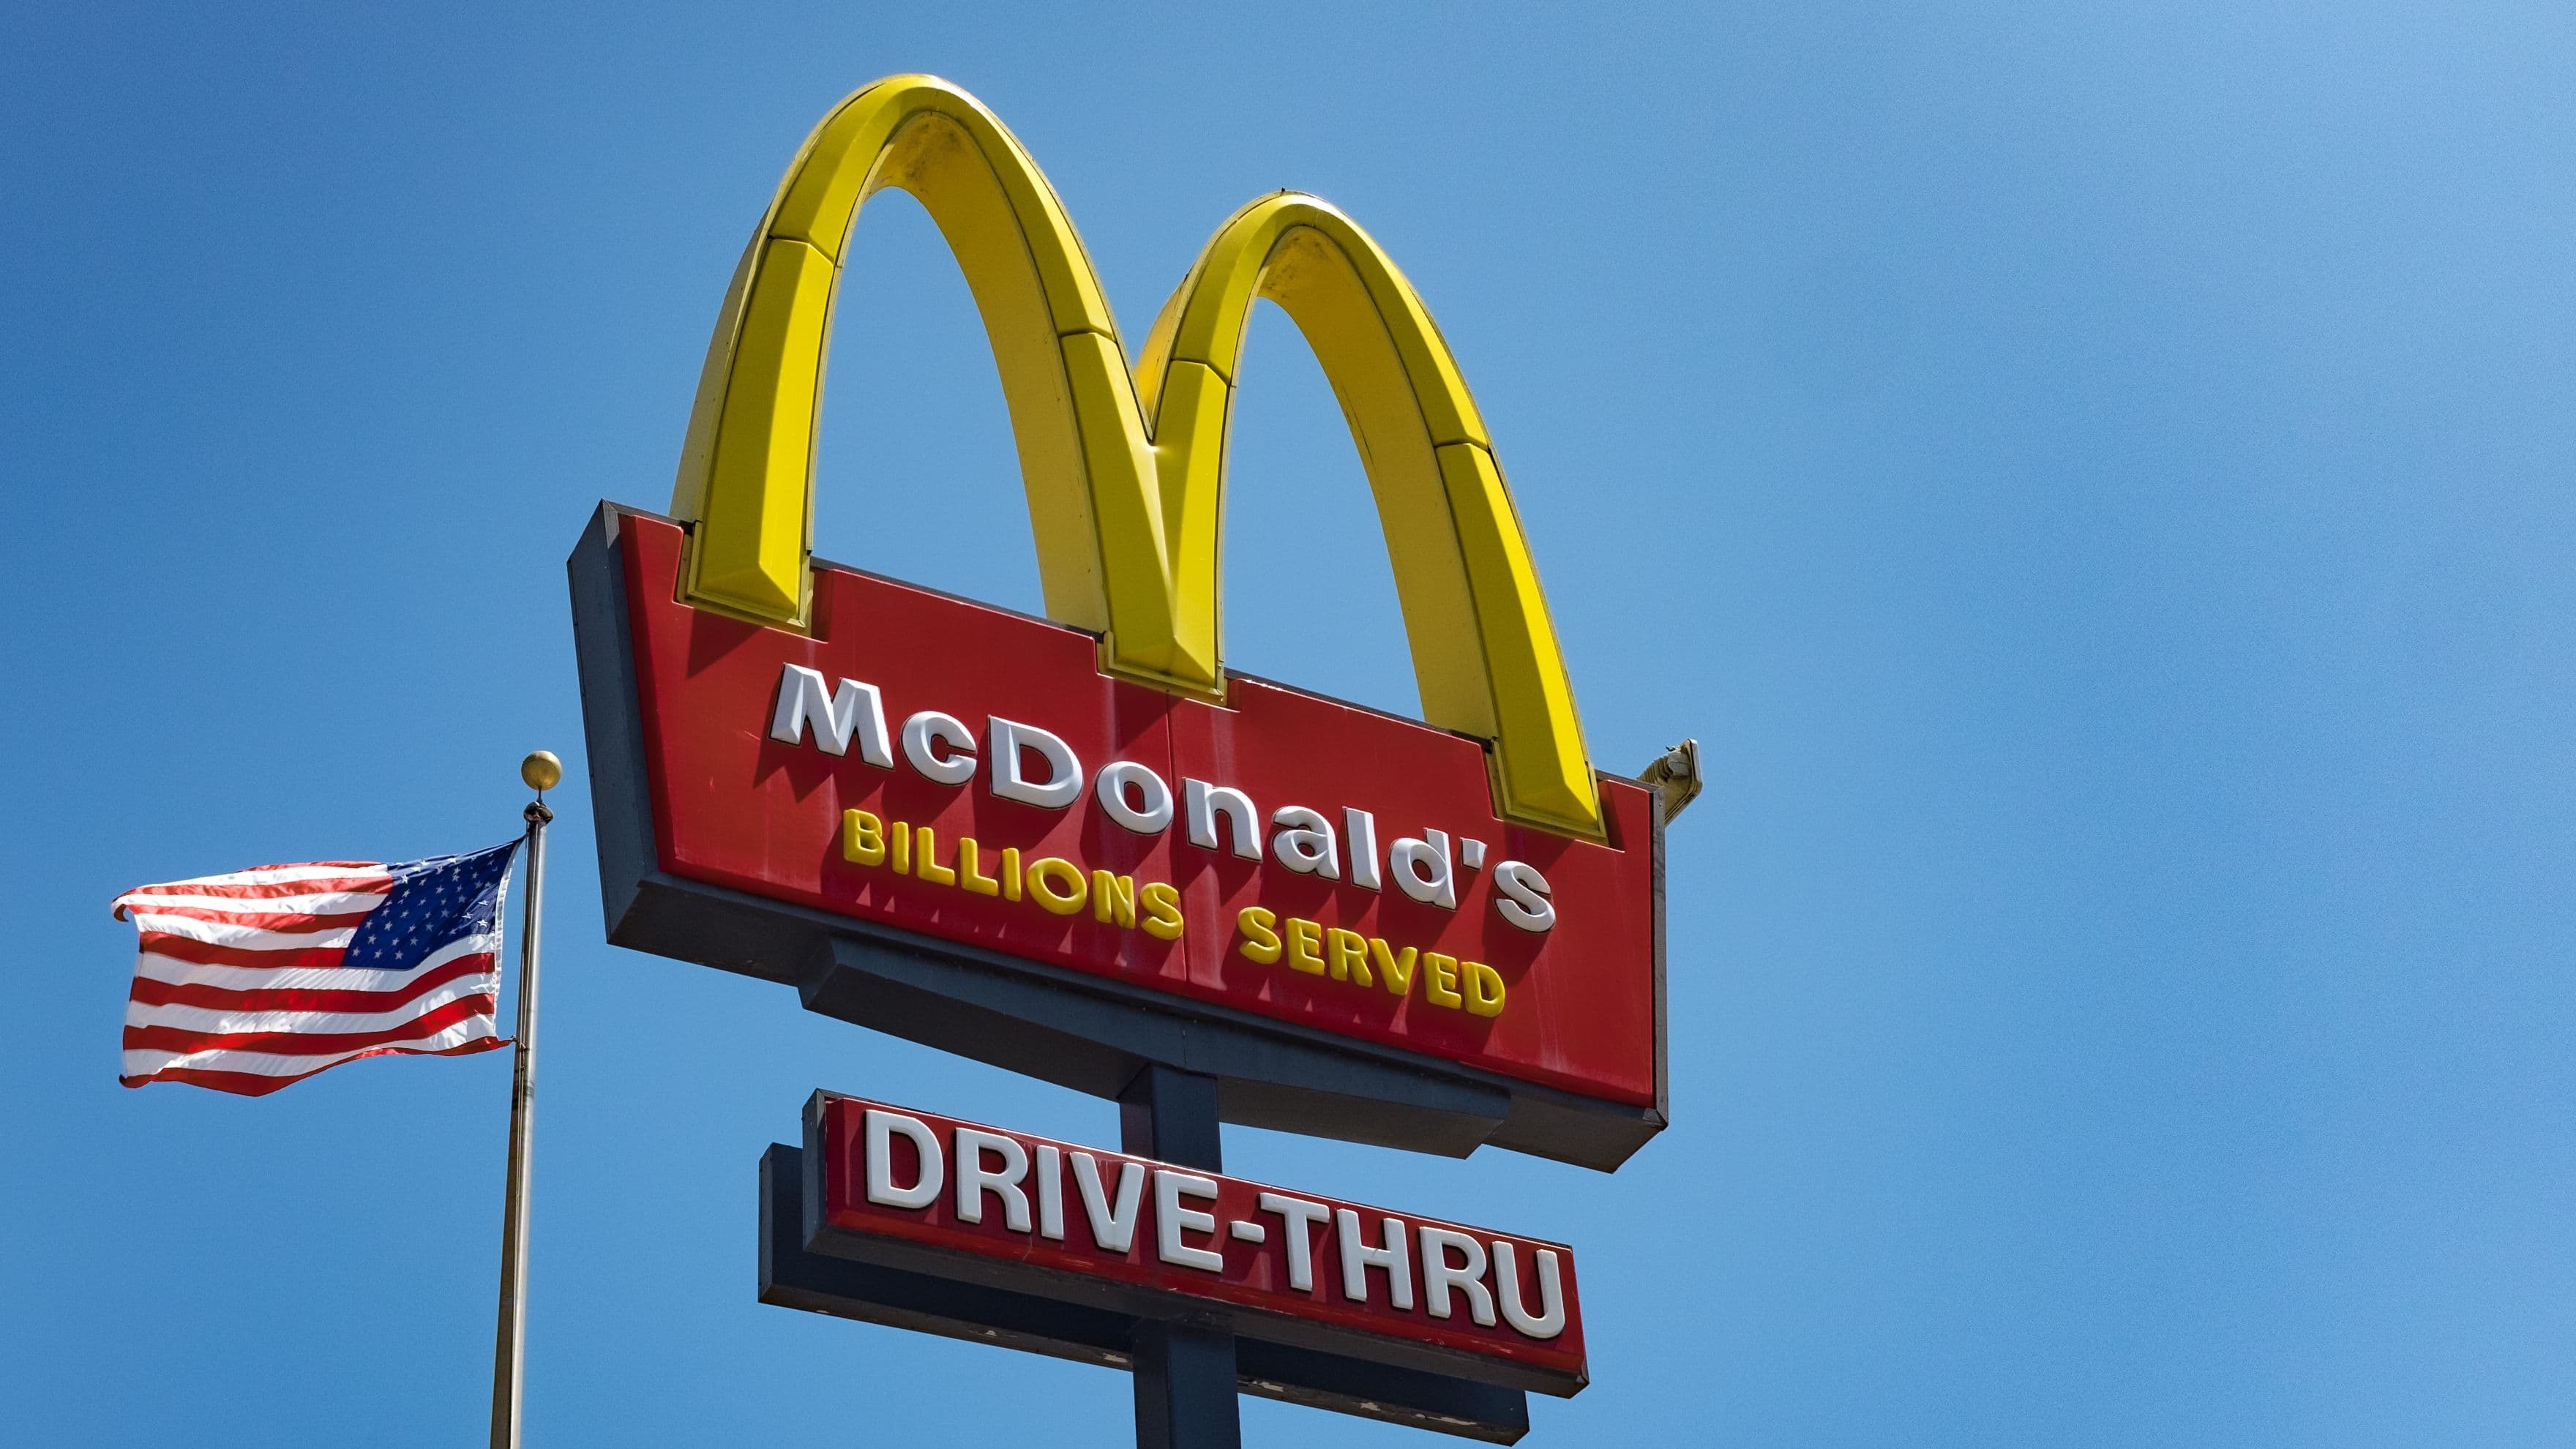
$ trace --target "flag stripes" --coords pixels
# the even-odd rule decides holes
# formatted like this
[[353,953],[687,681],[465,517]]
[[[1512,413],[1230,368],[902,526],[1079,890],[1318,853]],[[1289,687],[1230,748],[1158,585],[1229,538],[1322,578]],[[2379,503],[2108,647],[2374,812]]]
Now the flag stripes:
[[380,1054],[468,1054],[507,1044],[496,1032],[501,912],[515,842],[477,853],[394,865],[339,861],[273,866],[139,888],[118,898],[115,912],[137,925],[140,949],[126,1014],[121,1079],[128,1087],[173,1080],[248,1095],[262,1095],[342,1062]]

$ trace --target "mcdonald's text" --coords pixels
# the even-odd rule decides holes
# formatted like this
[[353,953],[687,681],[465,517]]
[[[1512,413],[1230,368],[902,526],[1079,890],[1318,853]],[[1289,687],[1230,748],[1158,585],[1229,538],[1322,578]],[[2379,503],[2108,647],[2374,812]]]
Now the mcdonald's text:
[[[1340,809],[1341,835],[1331,815],[1292,803],[1271,814],[1270,854],[1284,870],[1378,891],[1388,880],[1416,901],[1455,911],[1458,873],[1485,865],[1487,842],[1462,836],[1453,851],[1450,833],[1427,827],[1420,838],[1396,837],[1380,855],[1377,817],[1354,805]],[[993,796],[1051,810],[1068,810],[1084,796],[1084,764],[1061,736],[1038,726],[993,716],[985,742],[965,720],[935,709],[921,709],[904,720],[899,736],[904,761],[915,773],[935,783],[963,787],[979,774],[978,749],[989,745],[988,789]],[[806,743],[830,756],[847,757],[855,746],[860,762],[886,770],[896,766],[881,689],[846,676],[833,683],[815,670],[791,662],[783,665],[768,728],[770,738],[791,746]],[[1262,813],[1242,789],[1186,777],[1181,781],[1189,845],[1260,861]],[[1170,830],[1178,814],[1172,785],[1148,764],[1118,758],[1102,765],[1090,791],[1104,815],[1131,834],[1153,836]],[[1515,859],[1494,866],[1494,907],[1506,922],[1528,932],[1546,932],[1556,922],[1550,886],[1536,867]],[[845,857],[865,864],[879,864],[890,847],[897,873],[907,871],[903,824],[890,846],[881,843],[883,825],[860,811],[866,844],[846,834]],[[970,883],[970,888],[1019,900],[1015,876],[993,883]],[[1060,915],[1079,910],[1078,898],[1041,896]],[[1045,779],[1034,778],[1030,756],[1044,766]],[[1005,848],[1009,869],[1017,871],[1016,852]],[[972,838],[960,845],[972,857]]]
[[622,511],[616,541],[654,863],[664,873],[921,939],[1108,978],[1218,1011],[1423,1054],[1539,1086],[1651,1109],[1658,1101],[1655,828],[1652,793],[1618,777],[1598,776],[1603,830],[1598,840],[1504,818],[1483,741],[1237,674],[1211,699],[1105,673],[1100,636],[818,562],[803,630],[735,618],[682,601],[684,531],[651,516]]

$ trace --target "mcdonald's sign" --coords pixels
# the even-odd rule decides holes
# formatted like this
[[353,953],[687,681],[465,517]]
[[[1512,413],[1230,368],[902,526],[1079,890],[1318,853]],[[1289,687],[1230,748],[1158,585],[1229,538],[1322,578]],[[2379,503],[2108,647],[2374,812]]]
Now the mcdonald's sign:
[[[1594,771],[1534,566],[1484,422],[1421,299],[1367,232],[1323,200],[1288,192],[1257,199],[1222,225],[1131,358],[1059,198],[1010,132],[974,99],[939,79],[907,75],[865,87],[828,115],[797,155],[725,291],[666,516],[604,503],[570,561],[608,931],[613,942],[797,986],[807,1007],[1107,1096],[1149,1062],[1221,1077],[1225,1119],[1461,1156],[1486,1143],[1611,1169],[1664,1125],[1661,828],[1680,791]],[[918,197],[955,253],[987,328],[1017,439],[1047,614],[1036,619],[815,559],[809,543],[817,405],[845,243],[867,197],[890,185]],[[1401,719],[1223,668],[1218,548],[1230,409],[1249,311],[1265,296],[1289,312],[1323,364],[1361,450],[1383,525],[1422,696],[1423,720]]]

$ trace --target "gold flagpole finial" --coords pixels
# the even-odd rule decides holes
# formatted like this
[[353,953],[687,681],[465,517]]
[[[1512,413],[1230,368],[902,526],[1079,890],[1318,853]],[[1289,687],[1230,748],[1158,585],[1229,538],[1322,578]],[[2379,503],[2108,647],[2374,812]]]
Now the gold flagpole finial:
[[526,755],[520,766],[520,776],[525,784],[540,793],[555,787],[562,779],[562,766],[558,757],[549,751],[541,750]]

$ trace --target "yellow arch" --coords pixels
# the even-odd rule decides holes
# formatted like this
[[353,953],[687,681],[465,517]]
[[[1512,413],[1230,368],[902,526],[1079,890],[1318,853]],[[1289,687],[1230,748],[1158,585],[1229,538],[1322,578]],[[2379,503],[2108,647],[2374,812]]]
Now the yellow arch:
[[758,620],[803,626],[808,601],[814,435],[833,305],[847,238],[865,198],[888,185],[913,193],[940,227],[974,295],[994,351],[1019,450],[1049,616],[1103,635],[1121,671],[1202,693],[1219,687],[1213,620],[1199,637],[1187,637],[1172,596],[1149,448],[1109,309],[1085,251],[1052,188],[1004,126],[970,96],[937,78],[899,75],[853,93],[822,122],[797,155],[731,283],[706,360],[675,487],[674,515],[698,522],[686,585],[691,600]]
[[1411,287],[1366,232],[1320,199],[1283,192],[1251,204],[1220,229],[1154,327],[1131,382],[1105,297],[1059,200],[1012,135],[971,96],[936,78],[904,75],[859,90],[823,121],[799,153],[729,287],[692,414],[672,510],[696,525],[686,586],[691,601],[762,622],[803,627],[809,598],[813,437],[841,255],[864,198],[891,184],[920,198],[958,258],[991,339],[1020,453],[1049,616],[1101,634],[1106,668],[1192,694],[1218,695],[1223,470],[1231,397],[1252,302],[1268,296],[1295,319],[1331,380],[1364,458],[1385,531],[1428,721],[1490,741],[1496,799],[1505,816],[1571,833],[1600,835],[1599,805],[1560,651],[1492,445],[1451,355]]
[[1216,609],[1226,430],[1247,325],[1255,300],[1268,297],[1296,321],[1335,390],[1371,481],[1402,607],[1426,721],[1492,741],[1496,793],[1509,816],[1593,835],[1600,831],[1596,790],[1552,622],[1488,434],[1449,349],[1414,290],[1373,238],[1337,208],[1309,195],[1281,192],[1249,204],[1219,229],[1158,319],[1137,364],[1138,389],[1155,441],[1165,527],[1184,566],[1176,595],[1188,606]]

